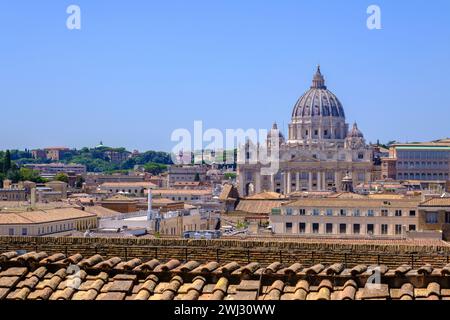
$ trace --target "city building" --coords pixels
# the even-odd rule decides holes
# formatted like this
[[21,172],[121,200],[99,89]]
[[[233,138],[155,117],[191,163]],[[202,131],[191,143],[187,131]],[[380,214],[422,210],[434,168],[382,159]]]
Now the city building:
[[105,199],[100,202],[101,206],[117,212],[123,213],[127,213],[136,212],[139,210],[138,207],[139,200],[137,199],[130,198],[120,194],[118,194],[106,199]]
[[63,147],[48,147],[50,148],[40,149],[36,149],[31,151],[33,158],[38,159],[45,159],[55,161],[60,161],[66,155],[71,153],[72,152],[69,148]]
[[34,149],[36,150],[31,150],[32,157],[35,159],[45,159],[47,158],[47,154],[46,154],[45,150],[39,149]]
[[164,235],[175,236],[182,236],[184,232],[188,231],[192,231],[209,230],[214,229],[217,223],[217,219],[210,219],[208,215],[202,214],[195,210],[185,210],[174,212],[168,212],[163,214],[163,218],[160,223],[160,234]]
[[177,182],[195,182],[193,181],[206,182],[206,174],[208,170],[208,167],[203,165],[171,165],[168,169],[168,183],[170,188]]
[[195,202],[200,202],[211,201],[213,197],[212,190],[210,189],[157,189],[152,191],[153,196],[156,200],[156,198],[165,198],[170,199],[174,201]]
[[99,190],[106,191],[113,194],[119,194],[117,193],[124,194],[139,197],[145,196],[145,192],[149,189],[155,189],[156,185],[152,184],[151,182],[147,182],[143,181],[144,182],[112,182],[104,183],[99,186]]
[[145,181],[148,181],[154,184],[159,188],[168,188],[168,182],[167,175],[164,174],[156,176],[147,174],[145,176]]
[[69,175],[82,175],[86,174],[86,165],[76,164],[52,163],[48,164],[24,164],[24,167],[34,170],[38,171],[43,178],[53,179],[57,174],[62,173]]
[[110,150],[106,150],[104,153],[108,160],[113,163],[121,163],[125,161],[131,157],[131,152],[127,151]]
[[[257,145],[249,140],[244,146],[239,148],[238,177],[240,196],[269,191],[288,194],[294,191],[331,190],[342,190],[342,179],[347,175],[351,178],[353,185],[372,181],[373,161],[372,149],[366,144],[363,134],[359,129],[356,123],[349,130],[343,106],[339,100],[325,85],[325,81],[319,67],[314,76],[311,88],[298,100],[293,109],[291,121],[288,127],[288,139],[286,140],[275,123],[270,131],[265,146]],[[261,168],[269,166],[261,161],[261,154],[266,154],[279,159],[279,172],[269,175],[262,175]],[[273,153],[279,148],[279,155]]]
[[382,158],[382,177],[385,179],[406,180],[416,180],[434,182],[439,182],[445,186],[446,182],[450,180],[450,138],[426,143],[417,143],[395,144],[390,147],[389,156]]
[[0,189],[0,201],[25,201],[27,198],[27,193],[25,189],[8,189],[2,188],[4,189]]
[[95,186],[100,185],[104,183],[132,182],[143,182],[145,176],[142,174],[121,174],[117,173],[113,174],[95,173],[88,173],[85,177],[85,181],[86,185],[91,186]]
[[9,236],[44,236],[76,230],[82,231],[90,229],[95,229],[97,226],[97,215],[74,208],[59,208],[55,209],[40,209],[29,211],[0,211],[0,235]]
[[445,198],[441,197],[439,198],[432,198],[425,201],[420,204],[418,209],[419,217],[419,229],[426,231],[435,231],[442,232],[444,240],[450,240],[450,197]]
[[281,194],[273,192],[264,192],[262,193],[256,194],[240,199],[232,215],[239,217],[243,221],[252,221],[264,222],[269,220],[269,216],[274,208],[277,208],[286,203],[290,200],[285,196]]
[[272,209],[270,217],[270,223],[275,234],[305,236],[312,237],[317,236],[321,237],[358,238],[403,238],[407,236],[407,232],[419,231],[419,221],[418,208],[421,198],[401,198],[373,199],[363,198],[348,199],[342,198],[303,199],[284,204],[277,208]]

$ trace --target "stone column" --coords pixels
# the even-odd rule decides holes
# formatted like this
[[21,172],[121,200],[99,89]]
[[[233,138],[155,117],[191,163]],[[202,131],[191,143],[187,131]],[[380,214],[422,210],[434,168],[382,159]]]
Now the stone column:
[[327,190],[326,175],[326,171],[323,171],[322,174],[322,188],[323,190]]
[[316,181],[317,191],[321,191],[322,190],[321,183],[321,173],[322,172],[318,171],[316,177]]
[[286,172],[282,172],[281,175],[282,173],[282,193],[285,194],[286,194],[286,188],[287,190],[286,185],[287,185],[286,180]]
[[261,191],[261,174],[259,170],[258,170],[254,173],[255,179],[255,193],[260,193]]
[[312,191],[313,187],[312,178],[313,180],[313,174],[310,170],[308,173],[308,190],[311,191]]
[[296,172],[296,191],[300,191],[300,172]]
[[289,170],[287,173],[287,194],[291,193],[292,180],[291,173]]
[[274,192],[275,192],[276,187],[275,184],[275,174],[273,174],[270,176],[271,182],[270,180],[271,186],[271,191]]
[[335,171],[335,185],[336,191],[340,191],[341,189],[341,178],[340,173],[339,171]]

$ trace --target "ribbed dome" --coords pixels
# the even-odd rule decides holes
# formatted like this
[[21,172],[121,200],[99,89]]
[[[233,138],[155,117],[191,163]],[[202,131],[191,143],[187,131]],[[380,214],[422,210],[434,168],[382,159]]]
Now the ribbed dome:
[[308,117],[327,116],[345,118],[345,114],[342,105],[336,96],[332,92],[327,89],[323,75],[321,73],[319,66],[313,79],[313,83],[311,87],[297,102],[293,110],[292,118],[297,118]]

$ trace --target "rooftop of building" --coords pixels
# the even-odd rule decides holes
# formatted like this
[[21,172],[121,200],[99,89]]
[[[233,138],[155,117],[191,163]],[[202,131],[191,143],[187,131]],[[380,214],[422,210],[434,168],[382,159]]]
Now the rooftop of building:
[[421,207],[445,207],[449,208],[450,206],[450,197],[435,197],[437,198],[432,198],[425,201],[420,204]]
[[31,163],[29,164],[24,164],[24,166],[43,167],[76,167],[85,168],[86,166],[81,164],[69,163],[70,164],[62,163],[55,163],[37,164]]
[[147,181],[143,181],[141,182],[106,182],[100,185],[100,187],[109,188],[130,188],[128,187],[134,188],[132,187],[154,188],[157,186],[151,182]]
[[443,148],[443,150],[448,150],[450,147],[450,138],[445,138],[447,139],[433,140],[435,141],[425,142],[421,142],[401,143],[396,143],[391,146],[392,147],[399,149],[416,148],[420,149],[423,148],[435,148],[440,149],[438,148]]
[[156,189],[158,190],[153,190],[152,193],[154,195],[186,195],[186,194],[199,196],[206,195],[211,195],[213,190],[209,189]]
[[0,225],[9,225],[32,224],[39,224],[60,221],[76,219],[83,218],[95,217],[95,214],[91,213],[75,208],[62,208],[58,209],[48,209],[46,210],[42,209],[30,211],[16,212],[0,212]]
[[[31,206],[29,201],[0,201],[0,212],[21,212],[30,210]],[[74,204],[71,204],[67,202],[57,201],[53,202],[37,202],[34,207],[39,210],[39,209],[46,210],[65,208],[69,208],[78,207]]]
[[401,207],[416,208],[419,204],[421,202],[421,198],[416,197],[412,198],[368,198],[355,199],[343,198],[306,198],[289,202],[282,206],[295,207],[333,207],[356,208],[367,207],[376,208],[397,207]]
[[290,202],[286,200],[282,201],[278,200],[247,200],[245,199],[240,201],[235,209],[237,211],[254,214],[263,214],[267,215],[271,213],[272,209],[279,207],[284,204]]
[[283,200],[287,198],[286,196],[276,192],[271,192],[267,191],[265,192],[254,194],[245,198],[245,200]]
[[121,194],[118,194],[114,195],[101,201],[103,203],[135,203],[139,202],[139,199],[135,198],[131,198]]
[[[22,254],[11,251],[0,254],[0,300],[450,300],[450,264],[435,266],[426,263],[414,267],[408,264],[403,264],[390,268],[382,264],[361,264],[347,265],[341,262],[330,264],[317,263],[305,265],[301,261],[261,263],[254,261],[240,263],[235,261],[224,263],[213,261],[202,262],[194,260],[128,258],[123,260],[118,256],[105,257],[100,255],[84,256],[78,252],[68,256],[64,253],[29,252]],[[76,275],[69,273],[70,265],[76,265],[79,269]],[[375,285],[370,279],[379,274]]]
[[97,217],[102,218],[115,217],[113,216],[123,215],[123,213],[100,206],[96,205],[92,206],[86,206],[84,207],[84,211],[88,213],[95,214]]

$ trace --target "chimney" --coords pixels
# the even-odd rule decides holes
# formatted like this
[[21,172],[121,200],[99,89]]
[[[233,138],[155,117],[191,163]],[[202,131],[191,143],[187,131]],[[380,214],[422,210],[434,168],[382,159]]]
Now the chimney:
[[147,217],[147,221],[151,221],[152,219],[152,191],[150,187],[149,186],[148,193],[148,204]]
[[36,205],[36,188],[32,188],[31,190],[30,203],[31,209],[35,209]]

